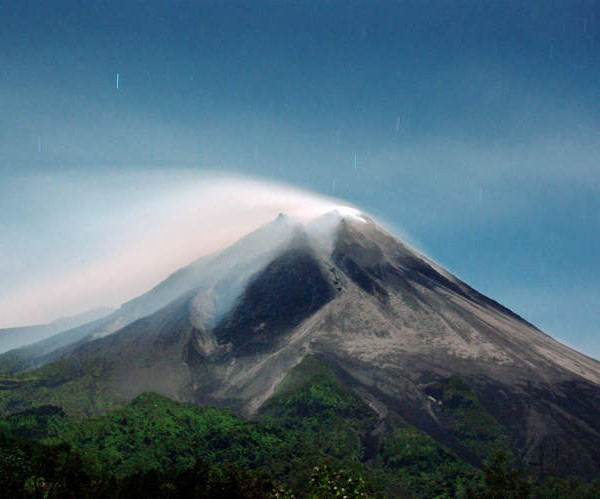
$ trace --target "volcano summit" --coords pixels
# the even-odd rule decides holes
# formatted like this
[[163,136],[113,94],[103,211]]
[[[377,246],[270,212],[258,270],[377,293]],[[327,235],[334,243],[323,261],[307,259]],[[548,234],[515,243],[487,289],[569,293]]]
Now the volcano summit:
[[[365,437],[365,460],[374,454],[394,425],[403,424],[418,428],[474,466],[480,465],[488,449],[502,439],[522,464],[543,474],[573,474],[588,478],[600,477],[600,363],[557,342],[508,309],[480,293],[394,237],[368,217],[354,210],[339,210],[305,223],[282,215],[218,253],[200,259],[179,270],[145,294],[125,304],[111,315],[1,356],[0,365],[4,371],[28,371],[3,390],[3,411],[14,412],[36,404],[62,404],[67,412],[101,413],[106,404],[124,403],[145,392],[154,392],[179,401],[228,408],[245,417],[260,418],[281,394],[289,392],[291,372],[298,380],[314,360],[326,366],[344,387],[362,400],[376,422]],[[476,407],[484,418],[469,427],[468,416]],[[75,402],[65,394],[80,393]]]

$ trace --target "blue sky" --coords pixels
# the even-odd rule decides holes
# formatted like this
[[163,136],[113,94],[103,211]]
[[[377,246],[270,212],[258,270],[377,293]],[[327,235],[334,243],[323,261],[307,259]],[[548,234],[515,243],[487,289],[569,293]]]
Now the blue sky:
[[506,305],[557,338],[599,359],[600,347],[600,4],[594,0],[532,1],[255,1],[18,1],[0,3],[0,217],[2,252],[16,239],[38,245],[42,190],[14,190],[25,177],[59,174],[93,175],[104,170],[143,171],[185,167],[200,171],[235,172],[288,183],[323,194],[340,196],[406,231],[422,250],[478,289]]

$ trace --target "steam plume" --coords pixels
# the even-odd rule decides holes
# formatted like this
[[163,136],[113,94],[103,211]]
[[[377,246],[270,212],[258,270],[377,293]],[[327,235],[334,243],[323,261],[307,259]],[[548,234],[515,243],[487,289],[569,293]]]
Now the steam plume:
[[343,202],[279,183],[230,175],[210,174],[179,170],[166,172],[84,174],[21,178],[17,187],[22,196],[8,201],[36,207],[21,225],[17,223],[3,236],[2,249],[6,255],[0,268],[7,277],[0,291],[0,327],[48,322],[60,316],[71,315],[99,306],[115,306],[144,292],[175,270],[202,256],[219,250],[281,213],[307,220],[340,207]]

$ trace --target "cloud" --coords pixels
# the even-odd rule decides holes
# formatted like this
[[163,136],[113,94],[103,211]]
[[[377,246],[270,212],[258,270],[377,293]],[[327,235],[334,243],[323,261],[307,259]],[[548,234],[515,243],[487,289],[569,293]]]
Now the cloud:
[[3,218],[12,220],[2,238],[0,271],[7,276],[0,291],[0,327],[46,322],[59,316],[75,314],[97,306],[115,306],[142,293],[179,268],[202,256],[223,248],[259,226],[273,219],[281,212],[303,219],[312,219],[343,204],[340,200],[321,196],[283,184],[238,176],[201,173],[175,169],[145,172],[66,173],[47,175],[31,175],[12,180],[5,188],[7,199],[0,212]]

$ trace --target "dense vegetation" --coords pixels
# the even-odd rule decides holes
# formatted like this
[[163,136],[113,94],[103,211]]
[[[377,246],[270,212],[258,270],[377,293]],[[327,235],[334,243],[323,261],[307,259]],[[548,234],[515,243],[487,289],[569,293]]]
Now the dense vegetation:
[[[92,416],[102,414],[124,402],[116,398],[103,381],[102,376],[103,366],[93,361],[82,361],[71,358],[65,358],[31,371],[13,372],[7,372],[0,376],[0,414],[13,413],[25,410],[31,407],[32,401],[41,405],[54,405],[63,408],[69,415]],[[4,357],[0,363],[0,373],[6,365]]]
[[473,390],[458,376],[451,376],[449,379],[437,382],[429,386],[426,391],[434,401],[432,405],[438,419],[460,443],[473,453],[481,461],[490,460],[495,453],[502,452],[511,455],[508,439],[500,425],[482,406]]
[[93,418],[65,413],[62,408],[51,404],[23,410],[0,419],[0,489],[3,497],[245,497],[488,497],[599,497],[600,485],[558,479],[532,484],[513,465],[501,427],[485,412],[468,386],[456,377],[432,386],[430,391],[436,402],[437,410],[459,440],[486,463],[481,469],[472,466],[425,433],[392,417],[384,428],[377,415],[353,392],[342,385],[328,366],[309,357],[291,372],[262,410],[257,421],[248,421],[226,410],[182,404],[147,392],[126,405]]

